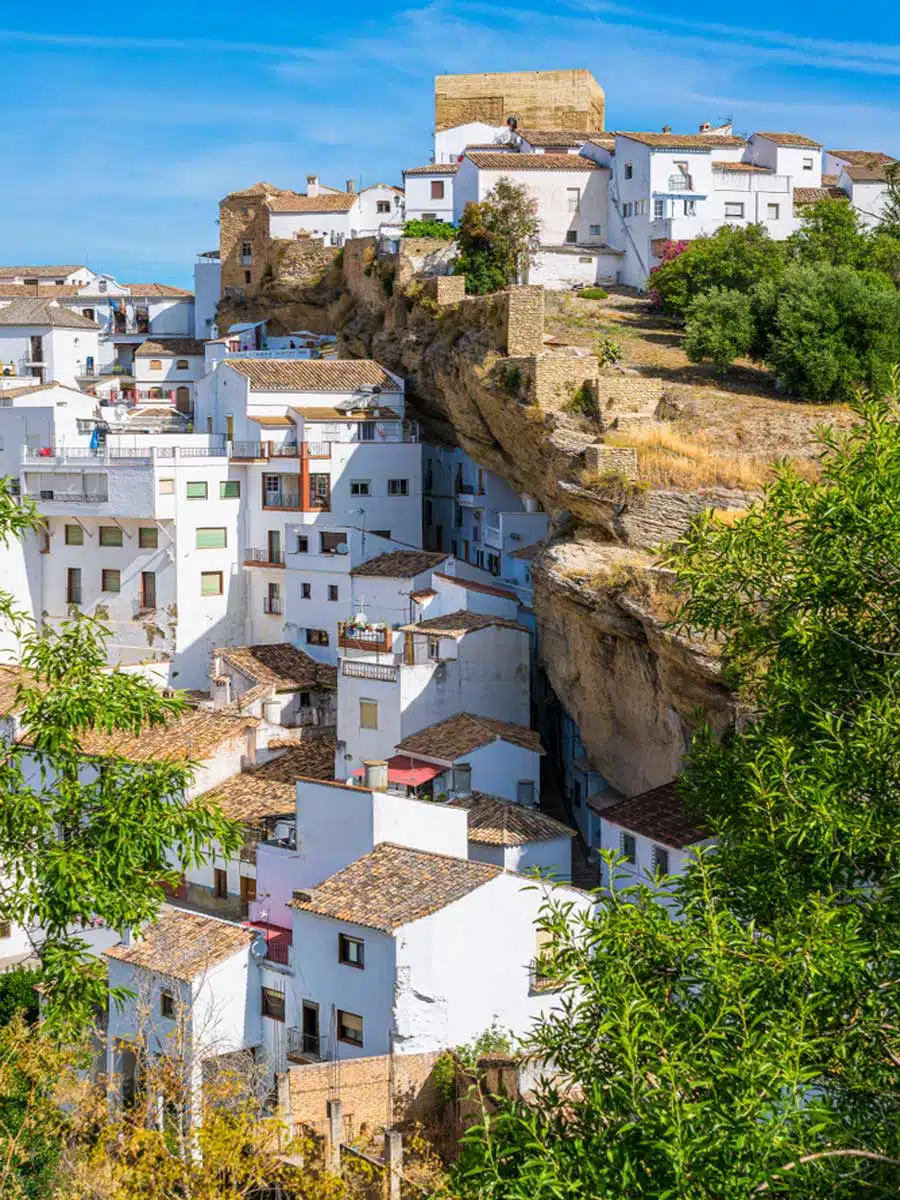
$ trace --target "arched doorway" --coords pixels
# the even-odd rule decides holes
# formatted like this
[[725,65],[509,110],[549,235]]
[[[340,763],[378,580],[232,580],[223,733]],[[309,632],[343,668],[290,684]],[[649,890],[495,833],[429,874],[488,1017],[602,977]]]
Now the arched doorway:
[[190,389],[185,386],[181,386],[176,389],[176,408],[178,412],[190,414],[191,410]]

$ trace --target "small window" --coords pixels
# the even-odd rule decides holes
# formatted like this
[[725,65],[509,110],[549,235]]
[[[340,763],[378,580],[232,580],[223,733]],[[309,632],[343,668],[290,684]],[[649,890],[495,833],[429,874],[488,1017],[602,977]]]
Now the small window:
[[296,553],[308,553],[309,547],[309,543],[308,536],[304,535],[298,535],[296,543]]
[[200,593],[202,597],[223,595],[223,572],[202,572],[200,577],[201,583]]
[[121,589],[121,572],[117,569],[103,569],[101,575],[101,590],[105,593],[119,593]]
[[580,188],[566,188],[567,202],[567,209],[568,213],[573,214],[579,212],[580,200]]
[[346,534],[341,532],[322,532],[320,535],[320,552],[323,554],[333,554],[337,552],[338,547],[346,543]]
[[158,493],[161,495],[173,495],[175,492],[175,482],[173,478],[160,478],[158,482]]
[[602,237],[602,226],[598,224],[591,224],[589,227],[589,233],[591,237]]
[[328,600],[335,603],[339,598],[339,592],[338,585],[328,585]]
[[245,270],[244,275],[244,280],[246,284],[250,284],[252,281],[252,274],[250,270]]
[[445,195],[445,181],[441,180],[432,180],[430,183],[430,198],[435,199],[444,199]]
[[631,202],[625,202],[622,207],[623,218],[627,219],[631,217],[632,213],[633,206]]
[[467,795],[471,794],[472,788],[472,773],[471,764],[463,762],[455,765],[452,770],[453,778],[453,790],[462,795]]
[[391,540],[391,532],[388,528],[384,530],[380,529],[374,529],[371,531],[373,536],[382,538],[386,540]]
[[428,658],[432,660],[440,660],[440,639],[428,637],[427,650]]
[[158,359],[151,359],[149,363],[149,369],[151,370],[158,371],[162,369],[162,361]]
[[624,165],[624,178],[628,180],[633,179],[633,164],[630,162],[626,162]]
[[665,219],[665,199],[654,199],[654,209],[653,211],[654,219]]
[[242,241],[241,253],[243,257],[248,257],[252,256],[252,246],[251,242],[247,241]]
[[327,631],[316,629],[306,629],[306,641],[307,645],[324,646],[329,646],[329,636]]
[[346,965],[350,965],[360,969],[364,968],[364,941],[341,933],[339,937],[339,962]]
[[686,199],[684,202],[684,215],[687,217],[695,217],[697,214],[697,201],[693,199]]
[[190,367],[190,362],[186,359],[177,359],[175,365],[177,370],[188,370]]
[[261,1012],[263,1016],[276,1021],[285,1022],[285,993],[264,987],[261,990]]
[[0,921],[0,940],[11,938],[12,928],[12,923],[9,921]]
[[186,485],[186,497],[189,499],[207,499],[208,493],[208,485],[206,481],[189,481]]
[[81,314],[90,320],[94,320],[95,314],[95,310],[92,308],[83,308]]
[[351,496],[370,496],[370,480],[351,480],[350,487],[350,492]]
[[422,212],[421,219],[425,222],[437,221],[437,213],[432,213]]
[[389,214],[391,210],[390,201],[376,201],[376,212],[379,214]]
[[240,480],[224,480],[220,482],[220,499],[240,499]]
[[577,230],[568,230],[566,233],[566,244],[577,244]]
[[227,547],[227,531],[225,527],[201,527],[196,529],[196,549],[222,549]]
[[221,899],[227,898],[228,893],[227,878],[227,870],[219,868],[214,868],[214,881],[213,888],[214,898]]
[[311,599],[311,583],[301,583],[301,599]]
[[361,699],[359,702],[359,724],[361,729],[378,730],[378,705],[376,701]]
[[636,839],[634,835],[623,831],[620,835],[620,853],[627,863],[635,865],[637,860],[636,855]]
[[102,547],[121,547],[123,544],[123,530],[117,526],[100,526],[99,533],[99,545]]
[[814,161],[813,157],[804,157],[802,161],[802,166],[803,170],[808,170],[810,171],[814,169]]
[[346,1012],[338,1009],[337,1018],[338,1040],[360,1047],[363,1045],[363,1018],[359,1015]]
[[669,874],[669,852],[665,847],[654,845],[652,853],[653,868],[654,874],[664,876]]
[[776,203],[767,203],[767,219],[772,220],[779,220],[780,206]]
[[744,215],[744,202],[725,202],[724,211],[725,218],[731,218],[742,219]]
[[517,803],[523,806],[534,806],[535,800],[535,786],[533,780],[519,780],[517,783]]
[[138,543],[140,549],[158,549],[158,543],[159,531],[157,527],[139,527],[138,534]]
[[160,1013],[163,1018],[170,1019],[174,1019],[175,1015],[175,998],[170,992],[162,991],[160,995]]
[[408,496],[408,480],[404,479],[388,479],[388,496]]
[[65,527],[65,545],[81,546],[84,542],[84,530],[82,526],[78,525],[71,525],[67,524]]

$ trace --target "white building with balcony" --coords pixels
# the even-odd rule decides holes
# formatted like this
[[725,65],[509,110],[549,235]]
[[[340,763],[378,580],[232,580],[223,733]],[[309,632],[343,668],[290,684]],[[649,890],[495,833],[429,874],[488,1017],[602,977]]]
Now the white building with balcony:
[[134,390],[128,397],[141,404],[165,401],[187,417],[192,414],[197,383],[205,374],[205,344],[192,338],[172,338],[161,341],[149,339],[141,343],[134,352],[133,372]]
[[98,363],[100,328],[93,318],[70,310],[56,301],[23,297],[6,300],[0,295],[0,369],[5,377],[20,377],[47,384],[54,382],[75,389],[84,378],[93,375]]

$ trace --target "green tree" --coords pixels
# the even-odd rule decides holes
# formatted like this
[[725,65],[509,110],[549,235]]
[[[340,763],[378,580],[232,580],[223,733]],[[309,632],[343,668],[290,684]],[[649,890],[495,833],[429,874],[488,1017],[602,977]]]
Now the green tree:
[[676,624],[681,631],[717,640],[729,681],[752,719],[720,740],[701,730],[694,739],[681,789],[689,807],[717,840],[668,892],[681,909],[678,919],[643,885],[599,897],[598,911],[573,930],[559,904],[547,911],[546,926],[555,934],[551,973],[563,994],[561,1010],[540,1022],[528,1050],[553,1060],[560,1074],[541,1086],[535,1103],[505,1103],[468,1136],[459,1168],[460,1191],[467,1196],[546,1200],[586,1196],[694,1200],[745,1200],[758,1195],[837,1200],[895,1196],[900,1189],[900,701],[900,384],[898,377],[890,395],[853,402],[859,422],[844,434],[822,431],[822,476],[813,483],[782,465],[762,502],[729,526],[707,515],[670,551],[666,560],[686,598]]
[[869,265],[869,240],[851,203],[838,200],[827,199],[801,208],[800,215],[802,222],[801,228],[787,239],[787,250],[789,257],[805,265],[816,264],[831,266],[845,266],[860,269]]
[[36,1021],[38,1014],[38,994],[35,989],[39,981],[37,970],[25,968],[17,968],[0,974],[0,1026],[8,1024],[16,1013],[21,1013],[28,1022]]
[[712,362],[719,371],[723,371],[737,358],[747,355],[754,343],[756,332],[751,295],[734,290],[717,286],[694,298],[686,314],[684,349],[689,359],[694,362]]
[[437,238],[441,240],[453,241],[457,233],[456,229],[452,224],[437,220],[410,219],[404,223],[403,236],[408,237]]
[[661,265],[652,272],[650,284],[664,310],[674,316],[683,319],[695,298],[715,287],[748,293],[761,279],[779,279],[784,269],[785,256],[782,244],[772,240],[761,225],[751,225],[744,227],[723,226],[712,235],[700,237],[690,243],[684,251]]
[[[217,807],[198,800],[183,804],[184,791],[192,776],[192,766],[172,761],[134,762],[114,750],[118,739],[176,719],[184,702],[164,697],[140,676],[106,670],[105,631],[87,617],[67,620],[57,629],[35,627],[15,611],[9,596],[0,593],[0,616],[20,630],[21,680],[14,703],[19,737],[5,747],[0,766],[0,919],[41,930],[39,982],[42,986],[49,1026],[70,1029],[88,1018],[94,1005],[106,1006],[105,964],[89,955],[81,931],[96,918],[117,932],[153,920],[164,897],[163,882],[177,882],[183,867],[208,860],[217,841],[228,854],[241,843],[240,831]],[[41,522],[32,505],[11,497],[8,480],[0,480],[0,537],[25,536]],[[81,743],[99,739],[103,749],[86,756]]]
[[879,230],[895,238],[900,238],[900,162],[893,162],[885,165],[885,179],[887,190],[887,195],[882,208]]
[[539,245],[539,225],[536,200],[530,196],[526,187],[512,182],[503,177],[481,202],[471,202],[466,205],[457,235],[459,254],[454,269],[456,274],[465,274],[467,291],[476,295],[492,292],[523,280],[534,261]]

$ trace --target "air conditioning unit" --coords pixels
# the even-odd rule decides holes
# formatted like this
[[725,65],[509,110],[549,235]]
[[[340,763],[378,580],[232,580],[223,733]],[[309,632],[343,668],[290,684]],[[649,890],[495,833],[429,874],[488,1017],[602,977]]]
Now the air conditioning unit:
[[54,500],[54,490],[40,490],[40,499],[45,500]]

